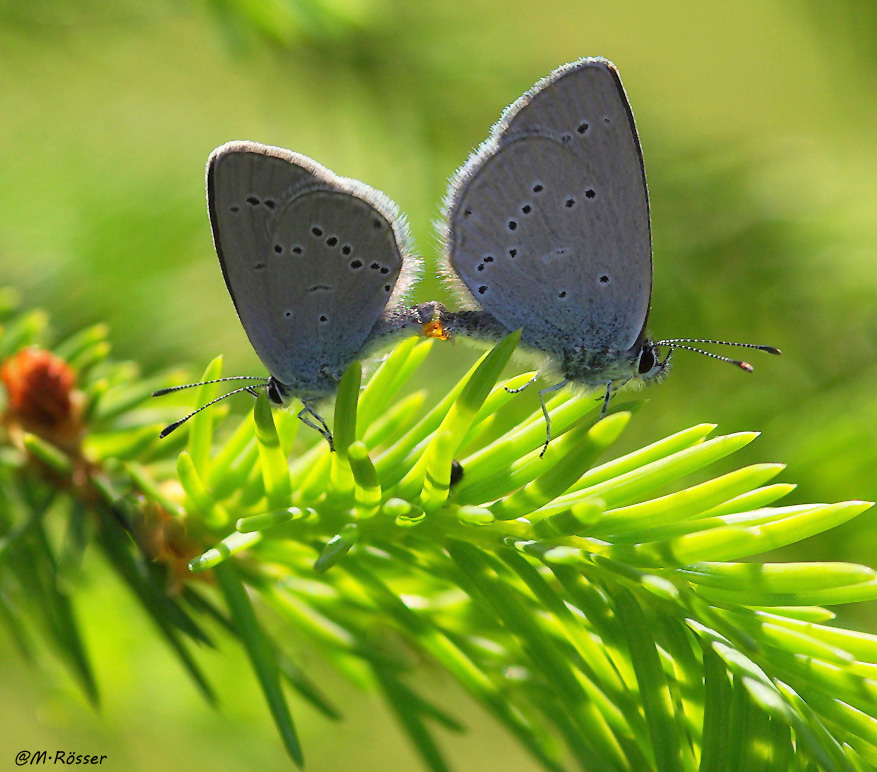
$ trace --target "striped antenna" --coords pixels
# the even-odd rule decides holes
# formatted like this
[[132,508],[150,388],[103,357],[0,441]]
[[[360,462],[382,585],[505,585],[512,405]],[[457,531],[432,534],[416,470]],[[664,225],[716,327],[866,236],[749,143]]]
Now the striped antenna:
[[267,379],[259,376],[231,376],[218,379],[164,388],[156,391],[151,395],[155,397],[161,396],[182,390],[200,386],[236,380],[258,380],[263,382],[263,384],[267,384]]
[[267,388],[269,382],[264,378],[253,376],[233,376],[214,380],[160,389],[153,393],[153,396],[161,396],[192,387],[235,380],[258,380],[262,382],[255,385],[250,385],[235,389],[216,398],[187,415],[183,418],[171,424],[162,430],[159,437],[164,438],[201,411],[232,395],[245,391],[257,397],[256,388]]
[[662,345],[670,347],[665,362],[674,348],[691,351],[712,358],[732,364],[747,372],[751,372],[755,369],[750,363],[710,352],[693,346],[683,345],[689,343],[699,343],[731,346],[759,350],[775,355],[781,355],[780,349],[769,345],[732,342],[709,339],[689,338],[677,338],[656,341],[655,345]]

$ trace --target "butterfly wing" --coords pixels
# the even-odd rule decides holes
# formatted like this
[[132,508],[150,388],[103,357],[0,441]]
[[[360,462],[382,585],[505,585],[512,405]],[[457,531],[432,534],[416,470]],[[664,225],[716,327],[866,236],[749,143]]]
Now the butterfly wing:
[[408,282],[411,266],[406,266],[407,232],[394,204],[383,194],[355,180],[339,177],[309,158],[283,149],[249,142],[232,142],[215,149],[207,164],[208,203],[214,242],[228,290],[249,340],[268,371],[285,385],[303,389],[336,377],[358,356],[389,302],[396,302]]
[[446,201],[446,241],[449,266],[478,304],[509,330],[523,328],[523,340],[544,351],[560,355],[571,348],[625,351],[632,348],[643,334],[650,303],[652,273],[649,210],[644,168],[632,114],[615,67],[603,59],[584,59],[558,69],[509,107],[485,143],[453,178]]

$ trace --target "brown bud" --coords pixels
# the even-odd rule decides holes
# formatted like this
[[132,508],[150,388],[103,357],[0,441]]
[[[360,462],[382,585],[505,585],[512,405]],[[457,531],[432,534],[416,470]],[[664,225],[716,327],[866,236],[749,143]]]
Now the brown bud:
[[67,362],[47,350],[37,347],[30,347],[19,351],[4,361],[0,369],[0,377],[8,393],[9,403],[6,417],[7,423],[44,438],[63,448],[70,449],[76,446],[81,428],[81,409],[82,395],[75,391],[76,375]]

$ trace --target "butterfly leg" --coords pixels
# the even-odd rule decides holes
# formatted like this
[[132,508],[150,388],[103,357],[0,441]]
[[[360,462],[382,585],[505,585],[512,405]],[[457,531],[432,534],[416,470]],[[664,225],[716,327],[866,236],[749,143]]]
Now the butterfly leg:
[[541,390],[538,393],[541,408],[546,424],[546,439],[539,457],[543,457],[547,449],[552,438],[551,433],[551,421],[543,395],[560,390],[568,384],[568,379],[564,380],[554,385]]
[[511,394],[515,394],[519,393],[523,391],[535,382],[538,378],[538,371],[530,380],[521,386],[516,388],[511,389],[507,387],[503,387],[505,391]]
[[[313,409],[307,402],[302,401],[303,407],[297,417],[306,425],[316,430],[325,438],[329,445],[331,453],[335,451],[334,443],[332,435],[328,427],[322,417],[317,413]],[[309,415],[313,416],[319,423],[319,425],[315,424],[306,417]]]
[[246,388],[246,391],[251,394],[254,398],[258,398],[258,393],[255,388],[256,387],[248,387],[250,388]]
[[608,408],[609,403],[612,395],[612,387],[613,383],[611,380],[606,383],[606,390],[601,411],[600,419],[602,420],[606,416]]

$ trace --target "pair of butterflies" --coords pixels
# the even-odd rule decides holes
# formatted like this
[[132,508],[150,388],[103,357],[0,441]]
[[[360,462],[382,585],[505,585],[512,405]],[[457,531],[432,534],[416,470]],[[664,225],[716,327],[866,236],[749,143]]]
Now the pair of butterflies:
[[[207,166],[207,195],[214,242],[228,289],[247,336],[271,377],[229,393],[265,387],[272,402],[281,405],[296,397],[305,405],[298,416],[332,442],[330,431],[311,403],[332,393],[347,365],[393,335],[420,328],[435,336],[462,334],[496,340],[519,328],[523,345],[542,354],[561,380],[539,393],[550,441],[550,423],[543,394],[571,383],[584,387],[605,386],[604,412],[614,388],[633,379],[652,381],[666,370],[672,349],[707,340],[694,339],[650,340],[645,335],[653,281],[649,205],[643,161],[631,110],[615,67],[604,59],[587,58],[558,68],[507,108],[488,138],[451,180],[444,213],[445,272],[472,309],[452,313],[436,302],[409,307],[403,301],[418,272],[405,221],[389,197],[356,180],[340,177],[307,157],[283,149],[250,142],[230,142],[212,152]],[[780,353],[776,348],[751,344],[728,344]],[[709,354],[751,371],[749,363]],[[669,349],[661,360],[658,345]],[[187,419],[167,427],[163,436]]]

